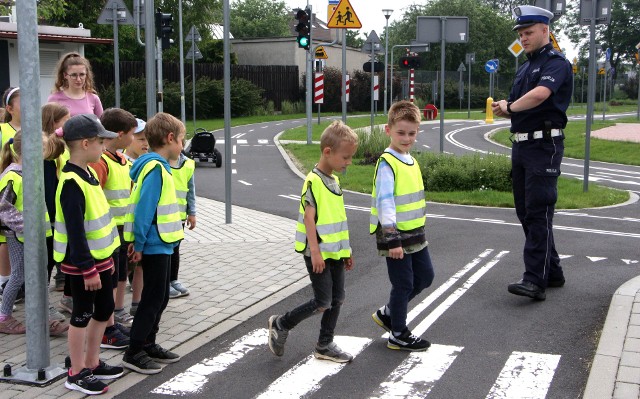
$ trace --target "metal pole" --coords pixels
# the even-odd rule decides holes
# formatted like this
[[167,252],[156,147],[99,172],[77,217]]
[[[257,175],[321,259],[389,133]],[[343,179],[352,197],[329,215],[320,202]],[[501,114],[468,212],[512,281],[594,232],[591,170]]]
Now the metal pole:
[[575,84],[575,73],[574,75],[572,71],[572,82],[571,107],[572,109],[574,106],[574,102]]
[[386,19],[385,36],[385,59],[384,66],[385,64],[384,79],[384,91],[383,112],[386,116],[387,112],[387,98],[388,94],[387,89],[387,83],[388,75],[387,77],[388,67],[388,40],[389,36],[388,25],[389,16],[385,15]]
[[23,152],[22,156],[24,189],[24,209],[30,212],[24,212],[24,266],[26,287],[25,313],[27,329],[26,333],[27,369],[36,370],[47,368],[50,364],[50,350],[48,324],[48,301],[46,269],[42,266],[47,264],[45,244],[45,223],[42,216],[46,211],[42,195],[44,191],[41,126],[40,81],[40,68],[36,10],[36,0],[22,0],[17,3],[17,29],[18,39],[20,103],[22,112]]
[[596,49],[595,38],[595,30],[597,11],[597,1],[593,1],[592,17],[590,23],[590,39],[589,50],[590,54],[589,67],[588,97],[587,104],[585,150],[583,186],[583,191],[588,192],[589,179],[590,139],[591,134],[591,130],[594,114],[594,105],[596,93],[596,58],[595,53]]
[[193,124],[193,128],[195,132],[196,126],[196,87],[195,64],[195,57],[196,59],[195,52],[195,41],[194,39],[192,46],[194,50],[192,57],[192,100]]
[[581,95],[581,104],[584,104],[584,86],[585,68],[583,67],[581,67],[582,74]]
[[[313,61],[311,51],[313,44],[312,29],[311,27],[309,34],[309,50],[306,51],[306,108],[307,130],[307,144],[312,144],[312,119],[313,85],[312,72],[313,67],[312,63]],[[314,19],[313,16],[312,6],[308,5],[310,16],[310,26],[312,27]]]
[[[182,6],[182,0],[178,0],[178,5],[179,31],[179,56],[180,78],[180,91],[181,113],[181,120],[185,125],[186,121],[185,98],[184,71],[184,61],[183,34]],[[195,53],[194,58],[195,60]]]
[[163,112],[163,86],[162,55],[162,39],[157,38],[157,43],[157,75],[158,73],[157,80],[157,90],[158,112]]
[[[389,91],[390,89],[389,98],[389,102],[392,103],[393,101],[393,71],[394,67],[393,52],[396,46],[392,46],[391,57],[391,62],[390,81],[390,86]],[[387,108],[386,113],[389,112]],[[639,105],[640,103],[640,97],[639,99]]]
[[638,71],[636,75],[636,79],[638,84],[638,105],[637,116],[637,120],[640,120],[640,62],[638,65]]
[[321,122],[321,105],[320,103],[316,104],[318,105],[318,119],[317,124],[319,125]]
[[374,123],[374,73],[375,75],[374,68],[374,59],[375,55],[374,51],[375,45],[372,41],[371,46],[371,52],[370,56],[371,72],[370,95],[371,99],[370,100],[371,109],[370,122],[371,128],[370,132],[373,133]]
[[155,115],[157,111],[156,102],[156,68],[155,64],[156,56],[156,46],[153,45],[156,39],[155,34],[155,23],[154,19],[155,15],[154,6],[154,0],[145,0],[145,31],[145,66],[146,88],[147,119],[149,119]]
[[119,43],[118,34],[118,22],[117,5],[113,4],[112,10],[113,26],[114,50],[114,73],[115,95],[115,107],[120,108],[120,85],[119,62],[119,50],[118,41]]
[[[223,73],[224,77],[224,111],[225,163],[225,220],[227,224],[232,224],[232,210],[231,203],[232,199],[231,192],[231,142],[230,131],[231,127],[230,122],[231,109],[230,76],[230,11],[229,0],[223,0],[223,15],[224,31],[223,35],[224,39],[223,47],[224,59]],[[195,45],[194,47],[194,59],[195,57]]]
[[603,113],[602,118],[603,122],[605,120],[606,108],[606,103],[607,83],[607,78],[606,63],[605,65],[605,72],[603,78]]
[[346,90],[346,29],[342,29],[342,35],[343,33],[342,40],[342,122],[346,124],[347,120],[347,113]]
[[441,66],[440,93],[440,153],[444,153],[444,115],[445,111],[444,100],[445,95],[444,91],[445,69],[445,31],[446,17],[441,17]]

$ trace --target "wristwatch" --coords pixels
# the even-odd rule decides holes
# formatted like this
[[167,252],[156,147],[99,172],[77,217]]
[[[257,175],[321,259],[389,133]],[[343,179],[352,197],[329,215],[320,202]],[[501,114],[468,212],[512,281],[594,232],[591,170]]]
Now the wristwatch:
[[511,110],[511,106],[513,102],[507,102],[507,104],[506,108],[508,113],[511,114],[515,112]]

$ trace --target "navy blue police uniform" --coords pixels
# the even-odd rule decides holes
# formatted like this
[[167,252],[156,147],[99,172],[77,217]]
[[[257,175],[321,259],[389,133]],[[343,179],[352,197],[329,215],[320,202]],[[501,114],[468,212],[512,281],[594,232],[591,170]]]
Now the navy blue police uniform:
[[549,285],[561,286],[565,282],[558,254],[555,248],[553,232],[553,217],[557,196],[557,181],[564,150],[562,129],[566,127],[567,121],[566,113],[570,100],[572,88],[572,72],[570,62],[549,43],[541,48],[526,55],[529,59],[518,69],[508,101],[512,103],[539,85],[549,89],[552,94],[540,105],[524,111],[511,113],[512,153],[512,184],[516,213],[523,227],[526,238],[523,255],[525,266],[523,280],[535,284],[544,290]]

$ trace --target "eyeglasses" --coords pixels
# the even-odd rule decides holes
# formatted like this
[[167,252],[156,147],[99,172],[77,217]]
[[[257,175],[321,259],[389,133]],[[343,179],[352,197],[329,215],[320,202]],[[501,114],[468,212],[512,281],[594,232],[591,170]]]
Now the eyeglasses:
[[75,80],[79,78],[81,79],[85,79],[87,75],[86,73],[73,73],[71,74],[66,74],[66,75]]

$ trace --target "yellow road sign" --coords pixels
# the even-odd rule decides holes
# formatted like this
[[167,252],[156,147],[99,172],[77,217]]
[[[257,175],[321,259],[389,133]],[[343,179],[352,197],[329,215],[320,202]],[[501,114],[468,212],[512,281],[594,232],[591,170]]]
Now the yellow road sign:
[[600,68],[598,71],[598,75],[604,75],[605,73],[605,68]]
[[521,54],[524,49],[518,39],[516,39],[508,48],[508,50],[515,56],[513,57],[517,57]]
[[328,17],[332,16],[336,9],[338,5],[336,4],[329,4],[328,7],[327,11],[327,15]]
[[578,70],[578,66],[574,64],[572,67],[573,73],[576,74],[577,74]]
[[553,33],[550,32],[550,39],[553,45],[553,46],[558,52],[562,52],[556,39]]
[[637,51],[637,53],[635,53],[635,57],[639,65],[640,63],[640,55]]
[[318,59],[328,59],[328,56],[323,46],[320,46],[316,49],[315,54],[315,58]]
[[355,12],[355,11],[348,0],[341,0],[331,17],[330,17],[326,27],[331,28],[358,29],[362,28],[362,24]]

